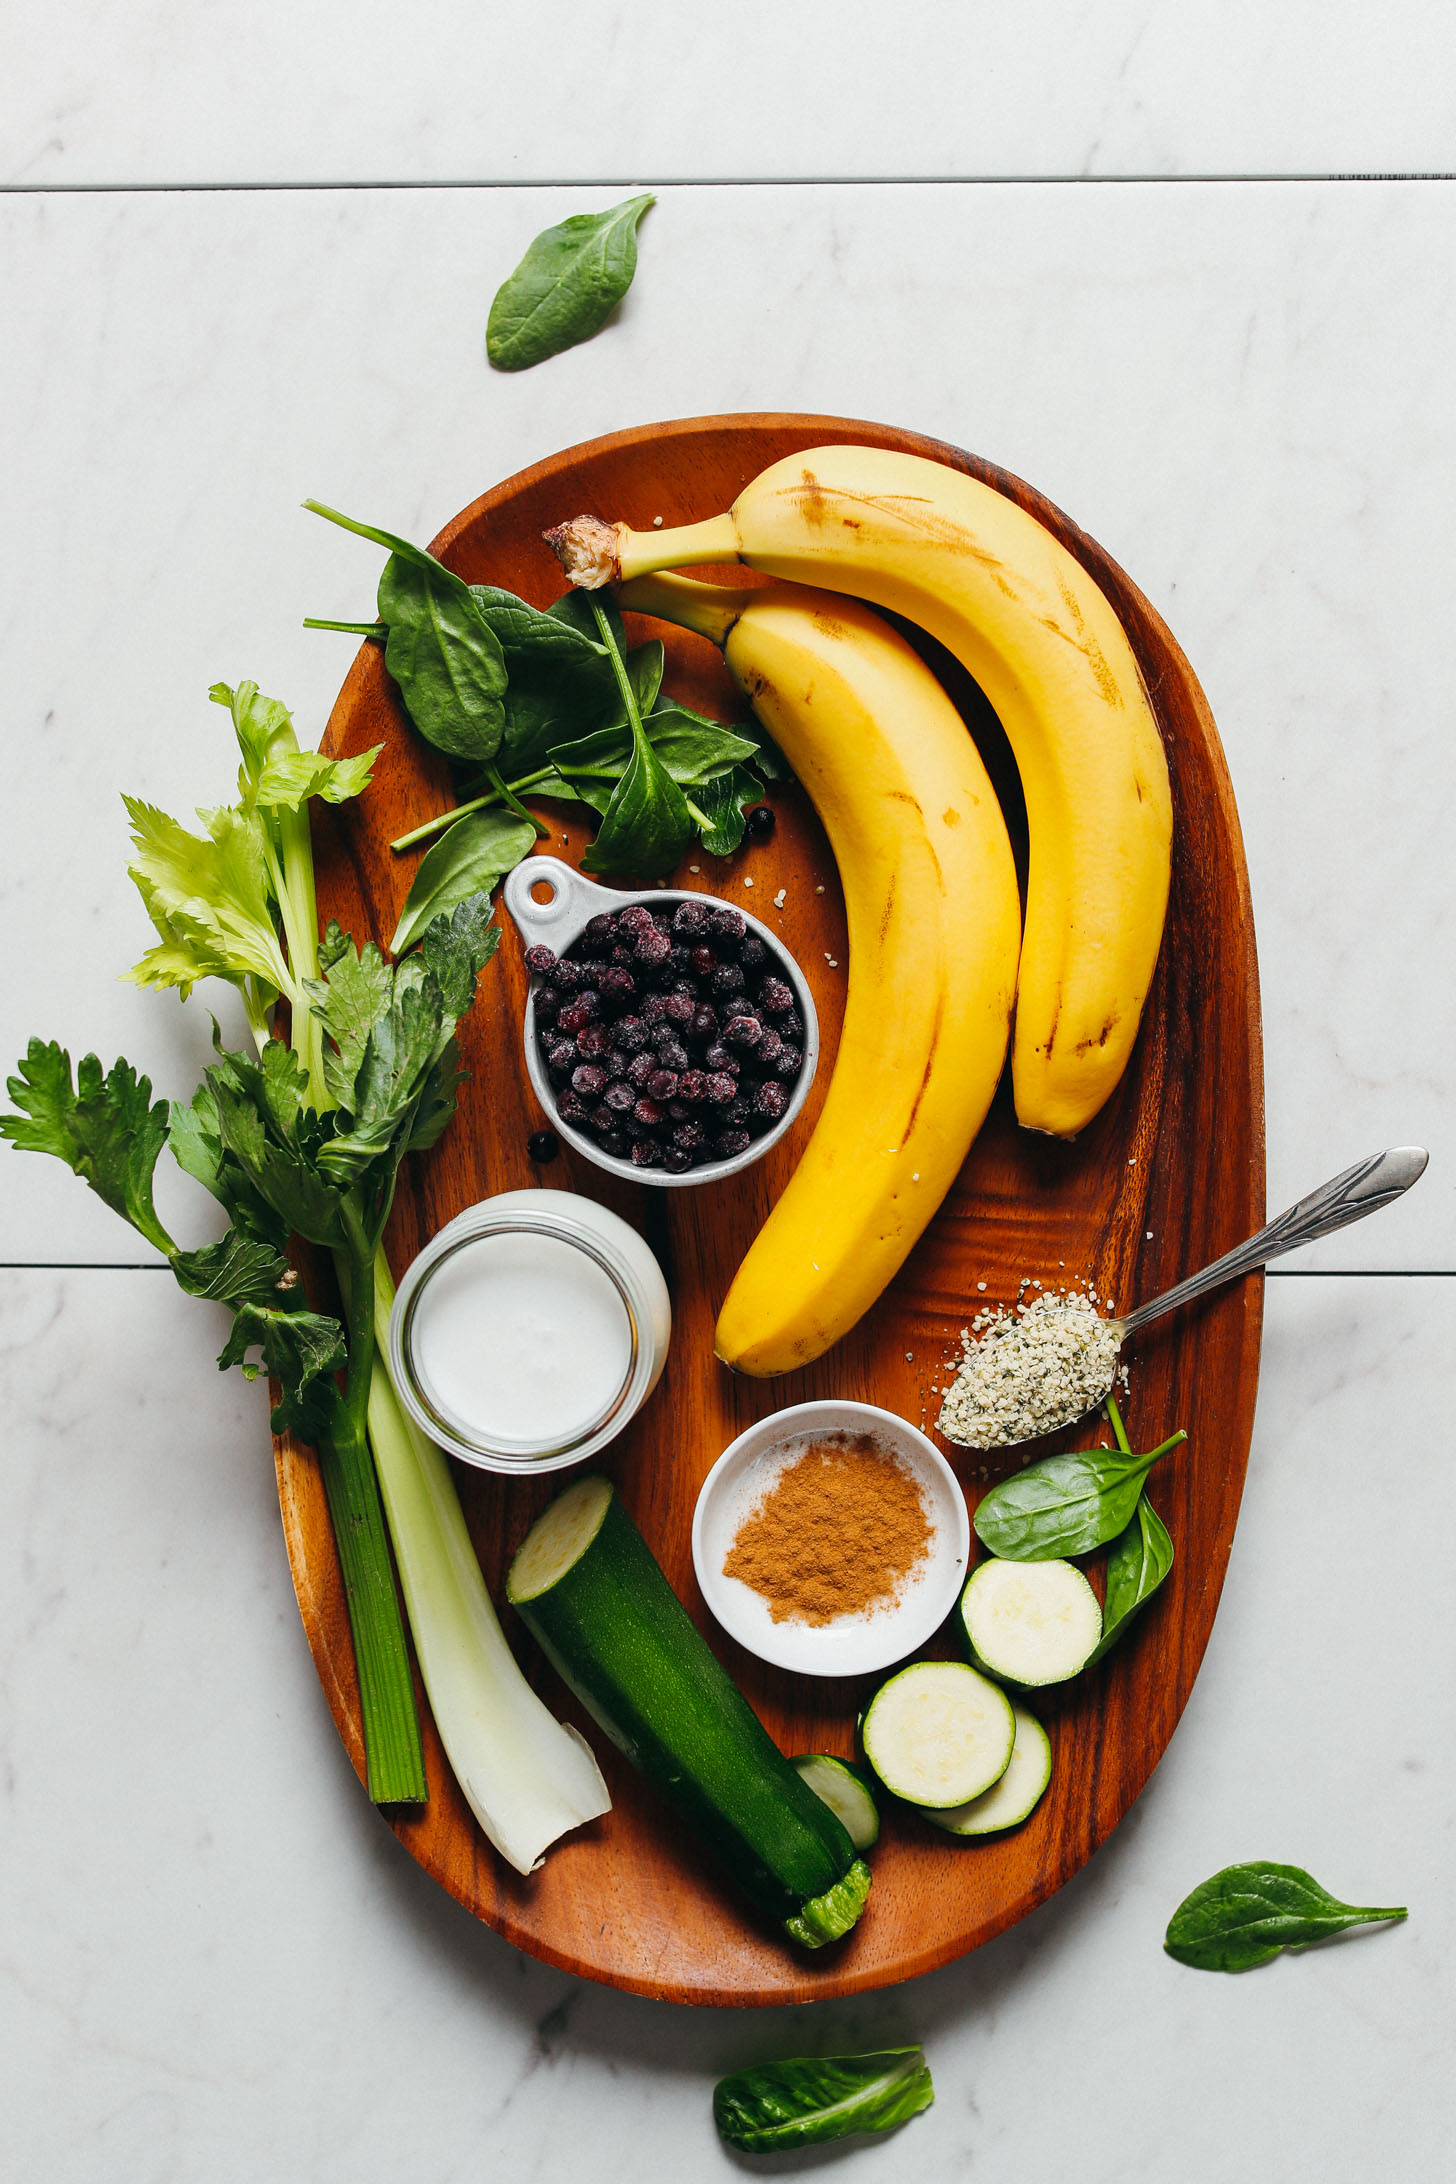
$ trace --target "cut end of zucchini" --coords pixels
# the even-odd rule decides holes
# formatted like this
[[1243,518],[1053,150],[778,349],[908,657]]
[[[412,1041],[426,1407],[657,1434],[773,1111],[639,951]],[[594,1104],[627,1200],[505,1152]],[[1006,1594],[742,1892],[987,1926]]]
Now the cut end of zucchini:
[[972,1668],[957,1662],[916,1662],[889,1679],[877,1692],[865,1714],[862,1732],[865,1754],[876,1775],[893,1794],[916,1806],[939,1808],[962,1805],[989,1788],[1005,1771],[1012,1753],[1015,1732],[1012,1705],[998,1686]]
[[791,1938],[808,1948],[817,1948],[840,1938],[855,1925],[863,1909],[871,1887],[871,1871],[862,1860],[856,1859],[844,1876],[827,1891],[802,1905],[800,1912],[783,1923]]
[[1069,1679],[1084,1667],[1101,1640],[1102,1612],[1093,1589],[1079,1568],[1061,1559],[1022,1564],[992,1557],[974,1569],[961,1598],[960,1617],[973,1656],[989,1673],[1030,1689]]
[[1001,1778],[979,1797],[950,1810],[926,1810],[924,1817],[943,1830],[961,1838],[974,1838],[1011,1828],[1029,1817],[1051,1781],[1051,1744],[1043,1725],[1024,1708],[1014,1706],[1015,1738],[1010,1762]]
[[842,1822],[856,1851],[862,1853],[873,1847],[879,1835],[879,1814],[872,1789],[859,1770],[847,1761],[828,1754],[805,1754],[794,1757],[792,1763],[802,1779]]
[[609,1480],[591,1474],[570,1486],[543,1512],[516,1553],[507,1576],[506,1594],[513,1606],[535,1598],[551,1589],[582,1555],[600,1529],[614,1490]]

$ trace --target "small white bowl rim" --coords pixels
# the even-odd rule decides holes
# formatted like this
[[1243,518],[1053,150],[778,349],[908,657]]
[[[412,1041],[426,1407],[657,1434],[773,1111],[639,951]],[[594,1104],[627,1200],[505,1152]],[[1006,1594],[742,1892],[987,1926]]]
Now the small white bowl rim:
[[525,944],[530,945],[531,912],[550,907],[535,904],[528,891],[543,878],[567,896],[565,925],[548,941],[560,956],[600,910],[640,903],[649,907],[691,901],[736,911],[787,967],[805,1025],[804,1059],[794,1091],[780,1120],[739,1155],[674,1174],[660,1168],[638,1168],[628,1160],[604,1153],[587,1133],[560,1117],[535,1033],[534,997],[543,981],[532,973],[522,1036],[528,1077],[552,1129],[593,1164],[628,1181],[656,1188],[696,1187],[718,1181],[750,1167],[787,1134],[802,1110],[817,1071],[820,1044],[817,1011],[807,979],[788,946],[758,916],[720,895],[697,890],[668,889],[608,890],[557,858],[539,855],[526,858],[508,875],[503,892],[505,905]]
[[[695,1506],[692,1529],[692,1555],[698,1586],[714,1619],[731,1639],[774,1667],[830,1679],[872,1674],[906,1658],[933,1636],[951,1611],[970,1572],[971,1526],[963,1491],[951,1465],[923,1432],[897,1413],[853,1399],[822,1398],[778,1410],[746,1428],[719,1456],[702,1483]],[[732,1465],[754,1444],[796,1440],[815,1430],[841,1431],[857,1427],[879,1434],[922,1464],[946,1491],[955,1533],[941,1559],[945,1572],[933,1591],[921,1594],[916,1613],[896,1608],[837,1633],[835,1625],[809,1626],[791,1621],[771,1628],[801,1639],[807,1628],[822,1638],[825,1663],[807,1668],[802,1660],[769,1650],[758,1636],[745,1632],[723,1605],[729,1599],[722,1574],[711,1567],[704,1540],[708,1512]],[[866,1630],[883,1633],[885,1644],[847,1666],[833,1665],[834,1643],[862,1637]]]

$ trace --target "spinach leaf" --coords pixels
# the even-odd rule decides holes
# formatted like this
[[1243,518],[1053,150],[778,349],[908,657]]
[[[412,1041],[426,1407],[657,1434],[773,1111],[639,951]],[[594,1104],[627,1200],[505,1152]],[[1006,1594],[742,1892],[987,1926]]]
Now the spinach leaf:
[[695,793],[694,801],[702,820],[701,836],[704,849],[713,856],[728,856],[737,850],[743,840],[746,810],[761,799],[762,789],[757,777],[742,767],[735,767],[729,772],[716,776]]
[[413,945],[434,920],[478,893],[489,893],[535,844],[534,826],[511,813],[488,809],[471,812],[455,822],[421,860],[390,946],[396,955]]
[[1193,1890],[1176,1910],[1167,1929],[1164,1948],[1181,1963],[1202,1969],[1237,1972],[1267,1961],[1287,1948],[1306,1946],[1357,1925],[1405,1919],[1406,1907],[1380,1908],[1355,1907],[1336,1900],[1304,1869],[1263,1860],[1227,1867]]
[[593,632],[546,610],[539,610],[503,588],[473,584],[469,587],[484,617],[500,642],[510,676],[537,664],[564,671],[591,661],[606,663],[606,653]]
[[73,1090],[69,1053],[57,1043],[32,1038],[18,1075],[7,1080],[7,1091],[23,1114],[0,1116],[0,1136],[20,1149],[46,1152],[64,1160],[109,1205],[160,1250],[169,1254],[173,1248],[153,1206],[152,1179],[156,1162],[167,1135],[168,1107],[165,1099],[152,1103],[150,1081],[121,1059],[104,1075],[97,1055],[82,1058]]
[[753,2067],[720,2079],[713,2092],[714,2123],[722,2140],[742,2152],[763,2153],[831,2141],[858,2133],[887,2131],[925,2109],[934,2101],[932,2080],[919,2045],[858,2055],[796,2059]]
[[485,763],[496,757],[504,731],[507,673],[502,646],[469,586],[430,554],[391,533],[349,518],[311,499],[304,506],[390,551],[378,588],[377,609],[388,630],[384,657],[415,727],[427,742],[451,757]]
[[572,586],[547,611],[549,617],[588,636],[605,652],[608,638],[620,656],[629,651],[621,612],[615,600],[609,594],[585,591]]
[[978,1504],[973,1521],[978,1536],[990,1552],[1006,1560],[1027,1561],[1065,1558],[1092,1551],[1116,1537],[1131,1523],[1151,1464],[1187,1437],[1181,1430],[1146,1455],[1099,1449],[1038,1459],[991,1489]]
[[682,793],[654,751],[643,726],[634,689],[607,615],[593,594],[588,602],[610,656],[632,733],[634,751],[627,769],[615,788],[592,847],[582,859],[582,870],[602,872],[629,872],[656,877],[670,872],[695,831],[694,818]]
[[1129,1621],[1170,1573],[1174,1558],[1173,1544],[1165,1527],[1142,1494],[1133,1519],[1114,1542],[1107,1566],[1102,1639],[1090,1658],[1088,1665],[1100,1660],[1125,1631]]
[[538,235],[492,301],[485,344],[490,364],[503,372],[528,368],[596,334],[632,283],[637,261],[636,227],[656,197],[649,193],[625,201],[601,213],[576,215]]
[[[681,786],[703,783],[728,773],[752,750],[743,739],[716,723],[669,703],[643,719],[643,730],[666,770]],[[629,764],[634,745],[630,727],[623,723],[597,729],[573,743],[552,746],[547,762],[562,776],[586,775],[614,781]]]

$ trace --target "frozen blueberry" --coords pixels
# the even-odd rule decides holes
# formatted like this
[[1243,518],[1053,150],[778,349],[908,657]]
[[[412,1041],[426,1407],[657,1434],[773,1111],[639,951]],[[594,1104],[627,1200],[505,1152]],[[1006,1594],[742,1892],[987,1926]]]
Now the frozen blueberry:
[[610,1045],[610,1033],[607,1026],[595,1021],[584,1026],[577,1035],[577,1050],[581,1056],[594,1060],[601,1058],[608,1052]]
[[559,1149],[559,1141],[554,1132],[548,1129],[536,1132],[529,1136],[527,1142],[527,1152],[532,1161],[538,1164],[546,1164],[556,1159]]
[[777,1027],[785,1041],[801,1044],[805,1035],[805,1025],[802,1017],[795,1008],[777,1020]]
[[694,1010],[689,1034],[696,1043],[711,1042],[717,1035],[719,1024],[717,1012],[709,1006],[701,1005]]
[[644,1087],[647,1079],[658,1066],[656,1058],[652,1053],[643,1051],[633,1056],[627,1069],[627,1081],[635,1087],[640,1088]]
[[545,974],[553,969],[557,961],[556,952],[544,944],[534,944],[525,951],[525,961],[528,968],[534,973]]
[[587,1120],[588,1110],[586,1102],[572,1090],[562,1092],[557,1102],[557,1113],[564,1122],[579,1125]]
[[762,939],[750,932],[746,933],[739,949],[739,961],[746,971],[760,968],[768,959],[768,950]]
[[764,1071],[773,1071],[783,1051],[784,1043],[779,1033],[771,1026],[763,1027],[754,1055],[755,1068]]
[[690,994],[674,990],[664,998],[664,1013],[668,1021],[679,1026],[691,1025],[695,1014],[695,1001]]
[[662,1149],[651,1138],[643,1138],[633,1143],[631,1147],[630,1158],[633,1165],[639,1167],[655,1166],[663,1163]]
[[757,841],[766,840],[775,831],[776,815],[770,806],[761,804],[752,807],[745,813],[745,832],[750,839]]
[[641,1096],[637,1101],[633,1110],[634,1119],[645,1129],[656,1129],[666,1120],[664,1108],[648,1096]]
[[620,1158],[625,1157],[627,1150],[627,1140],[618,1129],[602,1133],[598,1141],[601,1151],[613,1157]]
[[706,1077],[703,1071],[690,1069],[679,1075],[678,1088],[678,1096],[680,1100],[692,1105],[700,1104],[706,1097]]
[[597,1019],[600,1009],[599,998],[595,991],[588,989],[574,995],[559,1014],[557,1028],[564,1035],[575,1037],[584,1027]]
[[620,1018],[613,1028],[611,1043],[617,1051],[630,1055],[641,1053],[648,1046],[649,1032],[647,1025],[637,1016],[628,1015]]
[[752,1110],[755,1116],[773,1123],[781,1118],[789,1103],[789,1092],[782,1083],[769,1080],[758,1085],[752,1094]]
[[713,972],[711,982],[712,992],[725,1000],[743,992],[746,981],[742,968],[737,963],[721,963]]
[[678,1088],[677,1073],[660,1067],[649,1076],[644,1089],[648,1098],[655,1103],[665,1103],[675,1098]]
[[573,1071],[571,1081],[573,1091],[586,1100],[594,1100],[601,1096],[607,1085],[606,1072],[594,1063],[589,1061],[582,1063]]
[[646,994],[641,1005],[641,1015],[644,1022],[648,1024],[664,1019],[666,1006],[666,996],[659,992]]
[[707,1132],[700,1121],[691,1119],[678,1124],[671,1134],[671,1144],[692,1156],[705,1148],[708,1141]]
[[734,1128],[723,1131],[717,1136],[713,1146],[714,1156],[719,1159],[732,1158],[747,1150],[751,1141],[749,1133],[746,1129]]
[[574,993],[587,980],[584,967],[567,958],[557,958],[548,975],[554,987],[564,994]]
[[700,979],[710,978],[717,965],[718,959],[713,949],[705,944],[698,944],[690,950],[690,969]]
[[603,1096],[605,1106],[615,1115],[627,1114],[634,1108],[637,1096],[635,1089],[627,1081],[619,1080],[609,1083]]
[[736,1079],[724,1071],[707,1074],[704,1080],[704,1098],[713,1105],[726,1105],[735,1097],[737,1088]]
[[677,1040],[670,1039],[658,1044],[657,1051],[662,1067],[677,1072],[685,1071],[689,1065],[689,1057],[687,1049]]
[[741,940],[747,928],[742,914],[728,906],[720,905],[714,907],[709,914],[707,930],[716,938],[735,943]]
[[671,952],[671,945],[666,934],[650,922],[647,928],[637,931],[634,952],[638,961],[651,967],[669,962]]
[[695,900],[688,900],[677,904],[672,920],[674,932],[686,938],[696,938],[706,930],[709,912],[703,904]]
[[634,939],[643,932],[652,928],[653,922],[650,911],[643,904],[628,904],[617,916],[618,927],[624,935],[631,935]]
[[598,913],[588,921],[582,932],[581,941],[589,946],[606,950],[614,945],[618,936],[618,918],[611,913]]
[[603,1005],[609,1010],[617,1011],[626,1007],[636,992],[636,981],[631,972],[622,966],[613,964],[606,967],[600,975],[598,985]]
[[758,998],[761,1007],[769,1016],[780,1017],[793,1009],[794,999],[792,990],[785,981],[772,974],[763,979],[759,987]]
[[745,1014],[732,1015],[723,1030],[723,1044],[743,1053],[748,1053],[759,1046],[763,1035],[762,1026],[755,1017]]
[[663,1152],[662,1162],[667,1172],[676,1174],[686,1172],[692,1165],[692,1155],[674,1146],[670,1146]]
[[539,1032],[552,1027],[556,1022],[562,1002],[560,994],[551,986],[542,986],[535,991],[532,1004],[534,1024]]
[[782,1047],[778,1060],[774,1068],[774,1074],[778,1079],[791,1081],[797,1077],[803,1063],[803,1054],[801,1049],[786,1042]]
[[726,1073],[736,1077],[742,1065],[738,1055],[721,1043],[708,1046],[702,1059],[702,1066],[708,1073]]

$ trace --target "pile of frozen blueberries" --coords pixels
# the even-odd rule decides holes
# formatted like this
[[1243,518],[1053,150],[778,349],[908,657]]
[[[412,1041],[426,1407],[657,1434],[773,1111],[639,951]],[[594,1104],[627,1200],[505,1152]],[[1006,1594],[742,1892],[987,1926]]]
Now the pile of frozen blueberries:
[[667,910],[636,903],[593,917],[561,957],[542,944],[527,949],[525,961],[537,978],[532,997],[534,1027],[560,1120],[590,1134],[604,1152],[643,1168],[660,1167],[673,1174],[734,1158],[781,1120],[804,1065],[805,1026],[781,958],[727,905],[688,899]]

